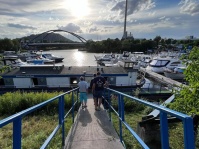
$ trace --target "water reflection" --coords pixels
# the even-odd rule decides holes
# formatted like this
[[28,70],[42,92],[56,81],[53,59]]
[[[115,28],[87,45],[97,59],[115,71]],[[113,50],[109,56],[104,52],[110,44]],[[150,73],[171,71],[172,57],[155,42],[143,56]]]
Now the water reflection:
[[83,53],[78,51],[76,51],[73,53],[74,61],[77,61],[75,62],[77,66],[83,66],[85,59],[85,57]]
[[43,53],[51,53],[51,54],[63,57],[64,59],[62,63],[58,63],[61,64],[62,64],[66,66],[97,66],[97,65],[94,55],[100,55],[96,53],[88,53],[85,51],[78,51],[78,49],[74,49],[72,50],[56,50],[46,51]]

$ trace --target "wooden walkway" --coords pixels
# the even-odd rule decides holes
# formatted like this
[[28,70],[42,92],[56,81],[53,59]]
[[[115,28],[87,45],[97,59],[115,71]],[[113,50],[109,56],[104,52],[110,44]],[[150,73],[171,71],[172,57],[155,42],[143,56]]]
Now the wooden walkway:
[[176,86],[179,87],[184,86],[188,86],[179,82],[166,77],[157,73],[147,70],[144,68],[140,68],[140,71],[144,73],[147,73],[145,74],[160,82],[168,85],[168,84],[172,86]]
[[89,94],[88,97],[88,107],[85,109],[79,109],[79,111],[76,118],[76,121],[70,131],[65,141],[65,145],[64,149],[124,149],[124,148],[120,142],[119,138],[114,128],[108,118],[108,114],[105,109],[104,111],[102,104],[101,106],[101,110],[99,111],[95,111],[93,99],[91,94]]

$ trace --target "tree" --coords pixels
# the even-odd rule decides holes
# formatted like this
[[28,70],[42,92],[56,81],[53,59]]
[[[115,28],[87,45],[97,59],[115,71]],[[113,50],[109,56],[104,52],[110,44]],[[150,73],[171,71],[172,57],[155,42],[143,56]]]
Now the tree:
[[184,73],[186,77],[185,78],[189,83],[190,84],[186,87],[182,87],[180,91],[176,91],[176,97],[175,102],[171,103],[170,103],[169,107],[180,112],[188,114],[188,115],[199,114],[199,79],[199,49],[198,47],[194,47],[188,56],[188,57],[181,58],[186,62],[187,68]]
[[156,41],[158,47],[160,40],[161,42],[161,37],[160,36],[156,36],[154,39],[154,41]]

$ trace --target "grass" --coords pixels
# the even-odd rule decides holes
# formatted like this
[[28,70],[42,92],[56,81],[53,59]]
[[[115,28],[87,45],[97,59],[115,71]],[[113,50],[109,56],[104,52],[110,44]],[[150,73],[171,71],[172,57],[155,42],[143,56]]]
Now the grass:
[[[183,126],[182,123],[177,123],[173,124],[169,124],[169,137],[170,149],[180,149],[184,148]],[[127,128],[124,125],[122,126],[123,136],[122,135],[124,142],[127,149],[142,149],[142,147],[138,144],[137,140],[133,137]],[[143,115],[143,112],[141,111],[139,112],[135,112],[125,113],[125,119],[127,123],[131,126],[134,131],[137,131],[137,127],[139,120],[140,122]],[[116,115],[112,113],[112,121],[115,128],[119,135],[119,121]],[[196,148],[199,148],[199,134],[197,137],[196,144]],[[157,142],[152,142],[155,143],[156,143],[156,147],[157,146]],[[147,144],[150,145],[154,145],[152,144]]]
[[[26,117],[23,119],[22,132],[22,148],[25,149],[37,149],[41,147],[41,146],[47,138],[52,132],[58,123],[58,115],[50,115],[52,116],[44,115],[38,115],[36,116],[32,116]],[[0,148],[3,149],[12,149],[12,124],[9,124],[0,129]],[[50,149],[58,149],[62,147],[61,136],[61,128],[50,143],[48,147]],[[66,136],[72,124],[72,119],[70,115],[67,119],[66,117],[67,122],[65,122],[65,134]]]

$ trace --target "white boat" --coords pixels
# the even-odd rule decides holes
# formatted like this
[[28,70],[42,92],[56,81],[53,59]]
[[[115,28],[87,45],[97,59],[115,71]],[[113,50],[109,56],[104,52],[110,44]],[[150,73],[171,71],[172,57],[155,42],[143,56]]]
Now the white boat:
[[140,65],[139,65],[138,61],[133,61],[128,59],[126,60],[119,60],[117,64],[118,64],[118,66],[126,68],[138,69],[139,70],[140,69]]
[[53,64],[54,62],[54,60],[49,59],[45,58],[40,55],[41,56],[37,56],[36,58],[32,57],[34,58],[31,57],[28,57],[26,60],[27,63],[40,64]]
[[149,55],[141,55],[137,57],[138,62],[140,66],[141,67],[146,68],[152,60],[152,57]]
[[123,51],[122,56],[121,54],[120,59],[125,60],[129,59],[131,52],[125,51]]
[[138,69],[135,69],[129,66],[125,65],[127,67],[122,67],[116,66],[118,67],[90,66],[80,66],[48,65],[31,65],[33,66],[27,65],[29,66],[23,66],[1,74],[2,78],[0,80],[0,88],[3,89],[15,88],[16,89],[62,89],[66,90],[67,88],[76,87],[79,80],[80,76],[84,76],[86,81],[89,83],[93,77],[93,74],[100,70],[102,76],[109,82],[109,88],[134,88],[141,87],[145,81],[141,80],[142,81],[137,82],[138,78]]
[[15,67],[19,67],[24,65],[28,65],[26,64],[28,63],[24,62],[16,56],[3,56],[2,62],[3,60],[4,65],[10,66],[11,68]]
[[152,71],[158,73],[162,73],[162,74],[164,73],[164,69],[166,68],[170,69],[174,69],[175,67],[179,67],[184,66],[181,60],[177,58],[172,57],[168,57],[169,56],[165,57],[159,57],[153,58],[153,59],[146,68],[146,70]]
[[174,80],[183,80],[185,78],[184,71],[186,68],[187,67],[177,67],[173,69],[168,69],[167,67],[164,71],[164,74],[165,76]]
[[118,57],[116,55],[111,53],[112,54],[105,54],[101,56],[98,56],[94,55],[94,56],[96,60],[96,61],[100,62],[98,61],[112,61],[116,59]]
[[56,62],[54,63],[62,62],[64,58],[62,57],[56,56],[52,54],[48,53],[43,53],[40,55],[44,58],[51,59],[49,60],[53,60]]
[[30,51],[28,52],[19,53],[18,55],[17,55],[19,59],[23,60],[21,61],[26,61],[27,58],[32,57],[30,58],[35,58],[39,55],[36,54],[36,52]]

